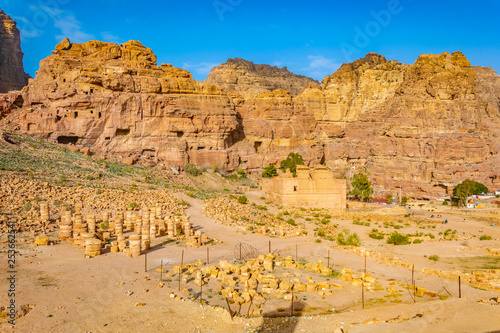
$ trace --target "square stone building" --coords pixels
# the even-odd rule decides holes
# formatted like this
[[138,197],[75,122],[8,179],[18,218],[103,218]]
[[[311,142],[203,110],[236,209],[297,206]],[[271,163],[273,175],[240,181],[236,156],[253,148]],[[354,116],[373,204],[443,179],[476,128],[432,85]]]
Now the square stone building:
[[297,166],[297,177],[293,177],[289,170],[285,173],[271,179],[264,179],[262,188],[272,200],[282,205],[306,207],[309,208],[330,208],[342,212],[346,210],[346,179],[334,179],[333,173],[323,166],[319,166],[310,169],[308,166]]

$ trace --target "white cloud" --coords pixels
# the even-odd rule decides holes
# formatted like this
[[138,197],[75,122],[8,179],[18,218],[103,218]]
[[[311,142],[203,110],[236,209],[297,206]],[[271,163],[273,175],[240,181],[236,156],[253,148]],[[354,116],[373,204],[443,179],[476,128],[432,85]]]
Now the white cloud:
[[40,17],[45,14],[54,21],[54,27],[58,28],[62,32],[54,37],[59,41],[65,38],[69,38],[71,42],[81,43],[89,40],[96,39],[94,35],[87,33],[82,30],[82,25],[70,11],[53,8],[46,6],[30,6],[30,9],[35,12],[38,12]]
[[219,65],[219,63],[200,62],[202,63],[195,64],[191,63],[183,63],[182,66],[183,69],[186,69],[199,75],[208,75],[213,67],[215,67]]
[[107,31],[103,31],[102,33],[101,31],[101,36],[103,39],[103,41],[112,43],[119,44],[119,37]]
[[341,64],[336,63],[334,60],[326,58],[320,55],[312,56],[314,55],[308,55],[309,62],[309,66],[301,70],[307,72],[309,76],[313,78],[321,81],[325,76],[333,74],[340,66]]
[[38,28],[29,20],[25,17],[22,17],[16,16],[12,18],[17,22],[17,26],[20,32],[22,40],[23,39],[39,37],[43,32],[44,31]]

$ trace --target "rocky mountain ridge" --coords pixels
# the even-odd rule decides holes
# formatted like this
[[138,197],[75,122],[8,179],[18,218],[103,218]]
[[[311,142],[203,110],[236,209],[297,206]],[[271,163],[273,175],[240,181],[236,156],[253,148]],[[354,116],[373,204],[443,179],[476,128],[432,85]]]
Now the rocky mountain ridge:
[[[65,144],[86,147],[99,156],[135,163],[151,164],[158,163],[180,168],[188,162],[202,166],[216,164],[220,169],[232,170],[239,168],[256,170],[285,158],[292,151],[302,154],[307,164],[314,165],[322,163],[348,177],[361,170],[367,170],[375,184],[376,196],[396,195],[401,187],[404,195],[431,198],[449,193],[454,186],[466,178],[473,178],[494,189],[500,189],[499,145],[500,119],[499,103],[500,79],[492,69],[471,66],[466,57],[459,52],[420,56],[414,64],[406,65],[371,52],[364,58],[343,66],[335,73],[325,78],[321,83],[309,82],[297,96],[285,89],[289,83],[269,91],[261,85],[258,92],[250,94],[246,83],[227,89],[216,84],[194,81],[189,72],[166,64],[157,67],[155,54],[139,42],[132,41],[119,45],[94,41],[78,44],[65,40],[55,47],[54,54],[43,60],[35,78],[17,95],[3,97],[3,109],[11,112],[6,120],[23,131]],[[225,76],[238,76],[243,65],[252,68],[252,63],[237,60],[237,68],[223,67]],[[260,82],[265,82],[271,75],[265,75]]]
[[289,91],[295,98],[309,83],[317,83],[317,81],[305,76],[292,73],[286,67],[280,68],[273,66],[262,64],[258,64],[239,58],[229,59],[219,66],[212,68],[210,73],[205,82],[219,85],[227,90],[234,90],[243,96],[247,99],[257,97],[258,94],[264,91],[271,91],[277,89],[283,89]]
[[27,84],[29,76],[24,72],[23,65],[23,54],[21,50],[21,46],[20,33],[16,26],[16,22],[0,9],[0,93],[5,93],[9,91],[22,89]]

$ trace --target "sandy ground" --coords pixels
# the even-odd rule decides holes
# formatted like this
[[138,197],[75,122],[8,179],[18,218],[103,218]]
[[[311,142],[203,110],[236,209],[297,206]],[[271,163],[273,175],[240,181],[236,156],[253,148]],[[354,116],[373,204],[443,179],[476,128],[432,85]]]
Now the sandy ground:
[[[452,294],[447,300],[420,300],[414,305],[410,295],[403,295],[404,302],[399,304],[372,305],[362,311],[358,293],[338,292],[339,302],[351,305],[339,313],[328,315],[303,315],[291,318],[230,318],[227,312],[187,300],[182,302],[169,297],[170,291],[180,296],[173,282],[159,289],[159,273],[154,272],[162,262],[171,273],[174,264],[180,264],[183,249],[185,263],[206,260],[207,247],[185,248],[175,243],[153,246],[147,257],[147,272],[144,271],[144,256],[131,259],[120,253],[114,254],[109,253],[92,259],[84,259],[82,251],[67,242],[54,246],[32,248],[29,244],[18,244],[19,253],[17,265],[16,302],[18,308],[23,305],[32,305],[32,309],[24,316],[18,319],[15,329],[4,322],[0,325],[0,332],[256,332],[331,332],[341,327],[350,332],[500,332],[500,306],[476,303],[480,300],[500,296],[499,293],[463,286],[463,298],[459,300],[456,282],[417,272],[415,276],[418,284],[432,290]],[[180,195],[192,205],[187,211],[194,227],[210,237],[222,240],[222,244],[210,246],[210,262],[235,259],[234,246],[240,242],[248,243],[263,253],[267,253],[270,239],[273,252],[278,252],[282,255],[294,255],[297,246],[299,258],[310,261],[325,260],[329,249],[331,266],[337,269],[345,266],[357,271],[364,269],[364,259],[342,250],[332,250],[327,242],[315,243],[313,237],[278,239],[250,233],[241,233],[201,215],[203,201]],[[444,258],[453,258],[459,253],[468,256],[484,255],[484,250],[456,251],[462,248],[479,246],[483,248],[487,243],[474,240],[465,245],[455,241],[393,247],[367,241],[375,250],[401,257],[419,267],[442,269],[452,268],[454,264],[443,260],[431,263],[423,254],[438,254]],[[411,272],[402,268],[384,265],[368,260],[367,265],[371,274],[381,279],[403,282],[411,280]],[[463,221],[462,217],[448,215],[449,223],[438,228],[452,228],[461,232],[476,233],[482,227],[486,233],[500,239],[499,228],[489,227],[483,223]],[[8,290],[8,281],[3,277],[0,281],[0,291]],[[5,291],[0,296],[0,305],[7,305],[9,300]],[[410,319],[402,322],[385,322],[401,315]],[[259,193],[249,194],[252,201],[258,202]],[[7,272],[7,260],[1,260],[2,271]],[[489,241],[492,247],[499,247],[498,241]],[[135,306],[142,302],[145,306]],[[4,250],[1,255],[7,256]]]

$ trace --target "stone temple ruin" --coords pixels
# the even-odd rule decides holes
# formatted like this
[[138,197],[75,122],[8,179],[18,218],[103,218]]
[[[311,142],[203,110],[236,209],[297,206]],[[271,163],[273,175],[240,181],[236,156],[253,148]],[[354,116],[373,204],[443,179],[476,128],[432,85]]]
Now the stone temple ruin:
[[343,213],[346,209],[346,179],[334,179],[334,174],[324,166],[318,166],[312,169],[306,166],[297,166],[297,177],[293,177],[289,170],[285,173],[271,179],[264,179],[262,188],[269,196],[274,201],[282,205],[335,209]]

